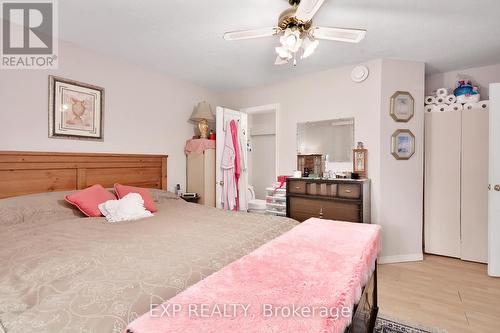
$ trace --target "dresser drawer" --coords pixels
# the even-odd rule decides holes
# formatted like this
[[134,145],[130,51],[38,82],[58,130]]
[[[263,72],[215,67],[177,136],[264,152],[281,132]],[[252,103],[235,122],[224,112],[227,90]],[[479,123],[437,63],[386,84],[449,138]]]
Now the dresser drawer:
[[304,181],[289,181],[289,185],[288,183],[290,193],[299,194],[306,194],[306,182]]
[[289,201],[290,208],[289,206],[290,217],[301,222],[313,217],[333,220],[353,222],[360,222],[360,205],[355,203],[338,202],[331,200],[322,200],[302,198],[296,198],[292,197]]
[[319,216],[323,208],[322,201],[313,199],[301,198],[292,197],[289,201],[290,209],[291,214],[296,213],[301,213]]
[[321,183],[308,183],[306,186],[306,194],[310,195],[327,196],[336,196],[337,194],[337,185],[335,184]]
[[322,195],[321,192],[322,185],[324,185],[325,184],[315,183],[307,183],[306,186],[306,194],[311,195]]
[[330,196],[334,197],[337,196],[337,184],[324,184],[325,186],[325,191],[327,192],[323,192],[323,187],[322,190],[322,195]]
[[338,184],[338,196],[344,198],[346,198],[357,199],[361,197],[361,186],[358,184]]
[[332,220],[354,222],[361,222],[361,207],[358,203],[335,202],[327,202],[323,205],[322,214],[322,218]]

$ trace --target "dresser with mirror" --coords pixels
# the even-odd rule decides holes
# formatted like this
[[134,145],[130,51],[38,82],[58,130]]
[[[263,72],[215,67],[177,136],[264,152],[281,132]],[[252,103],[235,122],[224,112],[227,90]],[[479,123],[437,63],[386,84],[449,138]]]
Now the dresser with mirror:
[[353,173],[353,154],[356,153],[355,145],[354,118],[345,118],[301,123],[297,124],[297,171],[302,178],[288,178],[286,187],[287,207],[287,216],[301,222],[312,217],[333,220],[363,223],[370,223],[370,180],[366,178],[366,163],[362,173]]

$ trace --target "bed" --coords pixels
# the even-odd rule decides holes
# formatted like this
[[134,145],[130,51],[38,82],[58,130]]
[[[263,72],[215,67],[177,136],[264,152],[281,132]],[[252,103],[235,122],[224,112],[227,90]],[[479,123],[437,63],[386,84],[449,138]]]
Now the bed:
[[[2,240],[0,251],[0,329],[8,333],[105,332],[124,332],[128,323],[150,310],[150,303],[161,304],[185,289],[295,227],[298,222],[285,218],[228,212],[184,202],[165,190],[167,185],[167,156],[147,155],[0,152],[0,198],[0,236]],[[97,183],[110,188],[115,182],[150,188],[159,210],[154,217],[138,221],[110,224],[103,218],[82,218],[81,214],[64,202],[63,197],[69,192],[87,187]],[[376,270],[365,288],[348,332],[365,332],[372,326],[376,312]]]

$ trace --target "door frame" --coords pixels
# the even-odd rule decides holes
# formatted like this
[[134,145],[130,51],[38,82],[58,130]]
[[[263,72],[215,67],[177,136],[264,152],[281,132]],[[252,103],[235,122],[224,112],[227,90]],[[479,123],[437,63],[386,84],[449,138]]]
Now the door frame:
[[[218,163],[221,159],[224,148],[225,133],[223,134],[226,123],[225,122],[225,112],[233,113],[233,115],[238,114],[240,125],[244,127],[244,133],[242,134],[245,140],[247,140],[248,133],[247,126],[247,119],[248,115],[240,110],[236,110],[223,106],[218,106],[216,109],[216,166],[216,208],[222,208],[221,203],[221,182],[223,179],[222,175],[223,175]],[[247,203],[248,171],[245,171],[238,184],[240,211],[247,211]],[[246,155],[246,148],[242,153]],[[218,131],[220,127],[221,132]]]
[[275,114],[275,172],[275,179],[279,174],[279,139],[278,141],[279,133],[279,123],[280,103],[272,103],[274,104],[269,104],[257,106],[243,108],[239,111],[249,114],[267,113],[270,111],[274,110]]

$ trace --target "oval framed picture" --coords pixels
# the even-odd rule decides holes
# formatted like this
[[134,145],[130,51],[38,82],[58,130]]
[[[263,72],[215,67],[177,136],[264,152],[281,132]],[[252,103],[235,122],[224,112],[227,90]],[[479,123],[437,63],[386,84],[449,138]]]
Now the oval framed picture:
[[395,159],[400,160],[408,160],[414,155],[415,151],[415,136],[410,130],[406,129],[399,129],[393,133],[391,140],[391,153]]
[[414,115],[414,100],[412,96],[409,92],[401,91],[397,91],[392,95],[390,105],[390,114],[393,119],[397,122],[408,122]]

